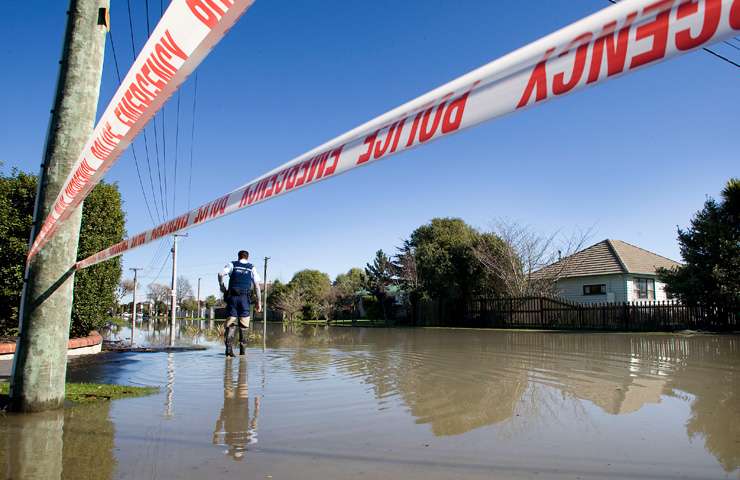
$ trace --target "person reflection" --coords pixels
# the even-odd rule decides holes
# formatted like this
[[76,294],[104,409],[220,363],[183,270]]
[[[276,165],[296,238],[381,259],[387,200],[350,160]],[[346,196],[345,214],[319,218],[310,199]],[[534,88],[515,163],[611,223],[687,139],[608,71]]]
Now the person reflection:
[[[239,461],[243,460],[248,445],[257,443],[257,424],[259,415],[260,399],[255,396],[253,415],[250,420],[247,372],[247,361],[243,358],[233,359],[229,357],[225,360],[224,379],[224,392],[223,405],[214,430],[213,441],[214,445],[223,445],[228,447],[227,453],[235,460]],[[234,381],[234,363],[238,363],[238,372],[236,381]]]

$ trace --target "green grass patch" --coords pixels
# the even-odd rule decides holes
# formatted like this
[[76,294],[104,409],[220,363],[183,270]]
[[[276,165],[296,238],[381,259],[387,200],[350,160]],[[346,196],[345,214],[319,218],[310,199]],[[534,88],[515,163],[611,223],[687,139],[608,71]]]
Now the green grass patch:
[[112,317],[109,322],[112,324],[123,327],[128,326],[130,326],[131,322],[130,319],[125,319],[121,317]]
[[[153,394],[159,391],[159,387],[144,387],[106,384],[84,383],[66,383],[66,399],[75,403],[88,403],[100,401],[107,401],[128,398],[140,397]],[[0,385],[0,395],[7,396],[9,392],[9,383],[3,381]]]

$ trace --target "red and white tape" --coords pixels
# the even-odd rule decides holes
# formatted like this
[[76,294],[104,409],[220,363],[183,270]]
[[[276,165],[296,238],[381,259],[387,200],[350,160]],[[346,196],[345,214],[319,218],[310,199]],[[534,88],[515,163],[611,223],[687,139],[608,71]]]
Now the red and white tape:
[[625,0],[568,26],[475,70],[376,118],[294,159],[235,190],[158,226],[129,238],[79,262],[76,267],[83,268],[116,256],[173,233],[182,231],[350,170],[492,119],[686,52],[733,35],[740,31],[740,0]]
[[28,254],[29,261],[54,233],[59,223],[64,221],[83,200],[146,124],[255,0],[173,0],[136,59],[96,126],[54,203],[53,207],[36,236]]

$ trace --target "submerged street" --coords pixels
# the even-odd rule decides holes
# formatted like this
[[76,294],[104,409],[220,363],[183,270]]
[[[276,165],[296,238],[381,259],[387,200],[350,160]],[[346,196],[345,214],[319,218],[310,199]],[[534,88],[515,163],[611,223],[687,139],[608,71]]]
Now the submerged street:
[[[267,350],[257,338],[247,357],[225,358],[216,326],[206,321],[182,322],[177,344],[213,347],[203,351],[168,353],[109,353],[70,360],[68,381],[160,386],[159,394],[35,415],[6,415],[0,423],[0,466],[6,478],[340,478],[359,476],[367,478],[634,478],[735,478],[740,464],[740,422],[739,371],[740,343],[735,335],[614,334],[436,329],[390,329],[269,325]],[[167,342],[167,332],[145,323],[138,333],[138,344],[157,346]],[[107,333],[113,339],[127,338],[128,330]]]

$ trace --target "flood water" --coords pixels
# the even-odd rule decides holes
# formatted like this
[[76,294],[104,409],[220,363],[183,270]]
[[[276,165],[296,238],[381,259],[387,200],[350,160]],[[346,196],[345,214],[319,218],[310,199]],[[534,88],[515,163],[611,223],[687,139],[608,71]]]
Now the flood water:
[[[203,351],[172,353],[115,353],[71,361],[69,380],[161,386],[159,394],[38,415],[0,417],[0,474],[6,478],[235,479],[303,479],[598,478],[740,478],[740,336],[723,335],[616,334],[470,330],[319,327],[291,328],[271,324],[264,353],[259,340],[245,358],[226,359],[213,329],[207,335],[208,321],[182,326],[178,344],[199,343],[213,348]],[[146,326],[137,339],[155,344],[166,340],[166,334]],[[129,333],[125,328],[112,336],[124,339]]]

